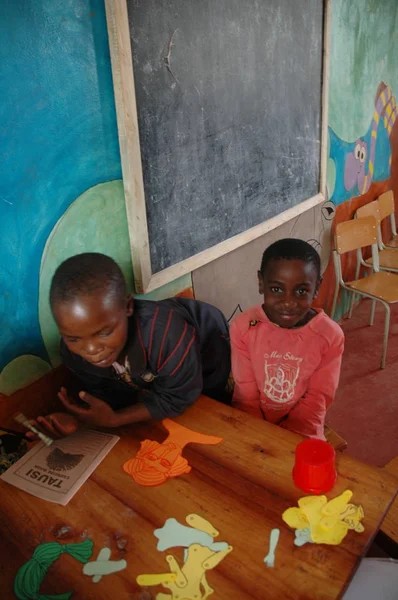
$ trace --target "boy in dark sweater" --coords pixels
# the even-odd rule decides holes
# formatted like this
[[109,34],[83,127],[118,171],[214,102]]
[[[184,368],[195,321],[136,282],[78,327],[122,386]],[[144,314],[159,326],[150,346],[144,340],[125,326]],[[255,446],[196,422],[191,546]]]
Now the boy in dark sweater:
[[109,257],[94,252],[71,257],[59,266],[53,278],[50,293],[51,308],[61,335],[61,355],[65,364],[76,376],[79,401],[75,401],[64,387],[60,390],[59,397],[68,412],[39,417],[36,424],[55,437],[73,432],[82,423],[92,426],[116,427],[135,422],[177,416],[194,403],[201,393],[222,401],[226,399],[226,387],[230,371],[230,351],[228,325],[222,313],[211,305],[197,301],[177,298],[160,301],[135,300],[127,295],[124,277],[118,265]]

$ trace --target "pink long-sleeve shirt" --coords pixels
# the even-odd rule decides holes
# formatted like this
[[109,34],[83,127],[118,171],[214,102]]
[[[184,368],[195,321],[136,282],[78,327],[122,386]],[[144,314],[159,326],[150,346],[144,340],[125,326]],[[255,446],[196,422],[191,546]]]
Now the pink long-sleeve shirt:
[[316,309],[317,314],[305,326],[294,329],[281,328],[270,321],[265,314],[260,304],[244,312],[235,318],[230,327],[232,354],[232,371],[235,382],[233,401],[235,407],[305,436],[324,439],[324,424],[326,412],[334,397],[338,385],[344,344],[344,335],[339,325],[327,316],[323,310]]

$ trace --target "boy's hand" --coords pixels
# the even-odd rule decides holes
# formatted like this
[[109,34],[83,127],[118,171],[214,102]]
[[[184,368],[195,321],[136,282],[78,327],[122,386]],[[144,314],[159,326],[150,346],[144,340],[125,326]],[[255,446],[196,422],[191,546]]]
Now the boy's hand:
[[[79,427],[78,420],[73,416],[66,413],[56,412],[58,413],[53,413],[46,416],[40,416],[35,420],[30,420],[30,423],[38,429],[53,439],[56,439],[67,436],[75,432]],[[26,435],[31,441],[38,440],[38,436],[32,432],[27,432]]]
[[114,427],[115,414],[111,407],[105,402],[91,395],[84,391],[79,392],[80,399],[88,406],[86,407],[79,406],[73,399],[69,397],[65,388],[61,388],[61,391],[57,394],[66,409],[76,417],[80,421],[88,425],[104,427]]

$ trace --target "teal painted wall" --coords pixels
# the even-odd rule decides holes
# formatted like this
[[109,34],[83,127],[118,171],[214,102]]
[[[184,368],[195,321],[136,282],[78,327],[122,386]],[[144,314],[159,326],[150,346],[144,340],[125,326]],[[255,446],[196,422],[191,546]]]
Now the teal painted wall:
[[[132,286],[132,270],[126,216],[121,183],[121,170],[105,12],[103,0],[37,0],[31,3],[20,0],[3,0],[0,4],[0,151],[0,242],[1,246],[0,277],[0,392],[7,395],[37,378],[58,363],[56,330],[48,307],[47,296],[50,279],[57,265],[70,255],[93,250],[109,254],[119,261]],[[167,297],[191,286],[191,276],[186,276],[149,297]]]

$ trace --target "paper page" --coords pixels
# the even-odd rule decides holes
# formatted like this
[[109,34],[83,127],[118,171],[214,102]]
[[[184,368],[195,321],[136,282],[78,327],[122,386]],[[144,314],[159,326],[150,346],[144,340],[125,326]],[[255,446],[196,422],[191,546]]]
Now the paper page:
[[42,442],[37,444],[17,462],[8,469],[0,478],[5,481],[37,497],[65,506],[120,438],[111,434],[89,430],[81,430],[61,440],[57,440],[50,446],[46,446]]

